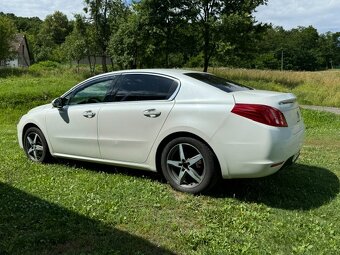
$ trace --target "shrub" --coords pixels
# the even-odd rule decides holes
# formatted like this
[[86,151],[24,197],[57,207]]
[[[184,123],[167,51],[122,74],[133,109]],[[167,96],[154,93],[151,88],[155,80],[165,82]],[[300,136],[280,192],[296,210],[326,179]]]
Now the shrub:
[[29,69],[30,71],[37,72],[47,70],[57,69],[60,68],[61,65],[59,63],[52,61],[41,61],[43,62],[39,62],[30,66]]

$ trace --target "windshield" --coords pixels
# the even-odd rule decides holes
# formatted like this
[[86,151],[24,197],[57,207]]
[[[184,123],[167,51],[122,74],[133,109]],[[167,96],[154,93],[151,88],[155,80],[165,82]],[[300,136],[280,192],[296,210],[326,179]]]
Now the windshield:
[[224,91],[228,93],[232,92],[248,90],[253,90],[252,88],[245,86],[229,80],[219,77],[206,73],[188,73],[184,74],[186,75],[200,81],[215,87]]

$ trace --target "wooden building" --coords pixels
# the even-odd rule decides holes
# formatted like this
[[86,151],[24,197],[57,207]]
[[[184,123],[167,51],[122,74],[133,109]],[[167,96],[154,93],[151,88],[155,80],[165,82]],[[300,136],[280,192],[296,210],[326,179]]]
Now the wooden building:
[[15,67],[26,67],[30,66],[31,62],[30,59],[30,55],[27,40],[25,36],[21,34],[16,34],[11,44],[11,50],[13,54],[12,58],[7,60],[1,60],[0,62],[0,66]]

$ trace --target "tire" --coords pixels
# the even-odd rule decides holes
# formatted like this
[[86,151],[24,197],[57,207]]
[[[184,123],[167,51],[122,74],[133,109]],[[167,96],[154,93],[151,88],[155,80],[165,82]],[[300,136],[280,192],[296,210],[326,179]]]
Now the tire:
[[47,142],[41,130],[36,127],[31,127],[25,132],[23,140],[24,151],[25,151],[27,157],[32,161],[37,162],[44,163],[48,162],[51,158]]
[[218,173],[214,155],[210,148],[202,142],[194,138],[188,137],[179,137],[169,142],[164,148],[161,155],[161,167],[163,175],[172,187],[178,191],[190,193],[194,194],[201,193],[210,189],[215,184],[218,179]]

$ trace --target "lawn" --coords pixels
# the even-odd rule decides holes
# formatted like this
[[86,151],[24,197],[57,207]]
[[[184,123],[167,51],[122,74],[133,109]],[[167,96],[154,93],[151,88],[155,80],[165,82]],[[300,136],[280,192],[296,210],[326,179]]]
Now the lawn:
[[196,196],[176,192],[156,174],[135,170],[72,161],[58,160],[50,164],[37,164],[29,162],[17,144],[16,124],[20,116],[32,106],[49,101],[84,77],[71,71],[44,74],[20,73],[4,74],[0,80],[0,163],[0,254],[204,254],[338,254],[340,249],[340,198],[339,194],[340,160],[340,115],[303,110],[304,120],[307,126],[306,140],[298,163],[270,177],[259,179],[221,181],[215,189],[204,195]]

